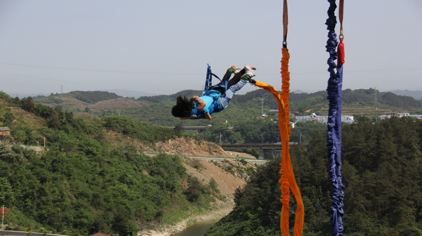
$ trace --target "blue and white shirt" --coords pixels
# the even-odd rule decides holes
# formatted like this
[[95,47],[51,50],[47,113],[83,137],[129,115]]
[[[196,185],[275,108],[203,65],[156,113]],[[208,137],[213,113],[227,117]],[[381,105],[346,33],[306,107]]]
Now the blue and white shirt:
[[194,101],[194,104],[192,110],[192,115],[193,117],[202,118],[206,115],[204,114],[207,113],[211,114],[215,112],[218,112],[224,109],[228,104],[225,106],[222,102],[221,100],[222,94],[220,91],[214,90],[206,90],[199,98],[203,101],[204,101],[205,105],[203,110],[199,110],[198,107],[198,102]]

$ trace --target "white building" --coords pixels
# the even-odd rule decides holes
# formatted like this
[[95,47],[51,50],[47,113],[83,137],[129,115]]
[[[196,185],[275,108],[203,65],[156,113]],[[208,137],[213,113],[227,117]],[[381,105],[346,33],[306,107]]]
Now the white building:
[[382,120],[385,119],[389,119],[393,117],[403,118],[406,117],[418,119],[422,119],[422,115],[418,114],[413,114],[413,115],[409,113],[389,113],[391,114],[386,114],[378,116],[380,117],[378,118]]
[[[314,113],[310,114],[312,115],[304,116],[296,116],[295,119],[295,123],[302,122],[316,122],[326,124],[328,120],[328,116],[319,116]],[[354,123],[354,116],[347,115],[343,115],[341,118],[343,123],[351,124]]]

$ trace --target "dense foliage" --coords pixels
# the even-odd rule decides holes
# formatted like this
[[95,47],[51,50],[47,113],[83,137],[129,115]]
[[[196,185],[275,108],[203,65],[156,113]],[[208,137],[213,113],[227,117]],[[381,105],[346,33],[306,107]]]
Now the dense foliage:
[[[122,118],[92,119],[75,118],[72,113],[34,103],[31,98],[19,100],[0,94],[0,122],[9,124],[12,130],[12,139],[0,144],[0,202],[12,210],[5,219],[9,229],[17,229],[58,232],[73,235],[86,235],[100,231],[114,233],[121,235],[131,235],[144,226],[153,223],[168,223],[178,220],[190,211],[205,208],[213,201],[213,187],[203,185],[196,179],[187,175],[180,159],[175,156],[161,155],[153,157],[144,155],[132,146],[122,146],[110,145],[105,137],[106,127],[131,136],[143,141],[153,141],[168,138],[170,134],[162,128]],[[31,151],[27,145],[39,145],[41,136],[47,139],[47,148],[40,152]]]
[[[209,129],[199,133],[197,136],[203,139],[206,139],[217,143],[221,142],[225,144],[230,143],[230,144],[239,143],[275,143],[280,142],[279,135],[278,122],[271,119],[255,118],[250,120],[240,121],[232,125],[216,125]],[[322,124],[315,122],[308,122],[304,123],[300,123],[296,124],[294,129],[291,130],[291,141],[298,143],[305,143],[309,141],[314,132],[324,130],[325,126]]]
[[[2,196],[8,207],[16,208],[27,216],[41,223],[46,227],[58,232],[87,235],[98,231],[115,232],[125,235],[138,230],[140,225],[150,222],[164,221],[173,214],[191,207],[196,204],[205,205],[209,193],[207,189],[198,182],[187,176],[181,162],[177,157],[169,156],[160,156],[153,158],[138,154],[133,149],[125,148],[114,150],[97,147],[87,147],[79,152],[64,152],[57,150],[52,150],[41,156],[17,148],[6,154],[1,154],[0,170],[0,181],[6,183]],[[13,226],[20,222],[11,222]],[[182,186],[185,181],[188,186]],[[97,153],[92,152],[96,148]]]
[[[409,119],[392,119],[374,123],[370,120],[361,119],[358,124],[343,127],[344,141],[343,152],[344,164],[343,169],[346,188],[344,225],[346,235],[422,235],[422,122]],[[243,190],[238,190],[235,196],[236,206],[233,212],[211,229],[207,235],[279,235],[278,223],[280,206],[277,182],[278,164],[274,161],[260,170]],[[305,205],[305,230],[304,235],[330,235],[330,185],[327,166],[325,133],[317,132],[309,143],[294,148],[292,153],[297,179],[301,187]]]
[[108,129],[119,132],[125,135],[135,138],[147,141],[157,141],[171,138],[175,136],[175,132],[174,129],[150,125],[130,117],[104,117],[104,126]]

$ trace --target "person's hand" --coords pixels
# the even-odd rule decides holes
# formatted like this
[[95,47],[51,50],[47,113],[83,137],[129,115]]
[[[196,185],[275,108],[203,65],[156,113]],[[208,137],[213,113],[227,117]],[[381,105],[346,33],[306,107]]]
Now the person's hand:
[[210,121],[212,118],[212,117],[207,111],[205,114],[205,118],[209,119]]
[[197,109],[202,110],[204,109],[206,104],[205,103],[202,99],[197,96],[194,97],[194,98],[197,102],[198,104]]

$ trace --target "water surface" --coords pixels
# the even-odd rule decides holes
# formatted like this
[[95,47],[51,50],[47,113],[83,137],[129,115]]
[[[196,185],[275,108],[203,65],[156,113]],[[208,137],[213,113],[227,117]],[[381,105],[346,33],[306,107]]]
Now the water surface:
[[215,221],[210,221],[208,222],[203,222],[196,224],[193,225],[187,228],[183,231],[173,235],[171,236],[202,236],[217,222]]

